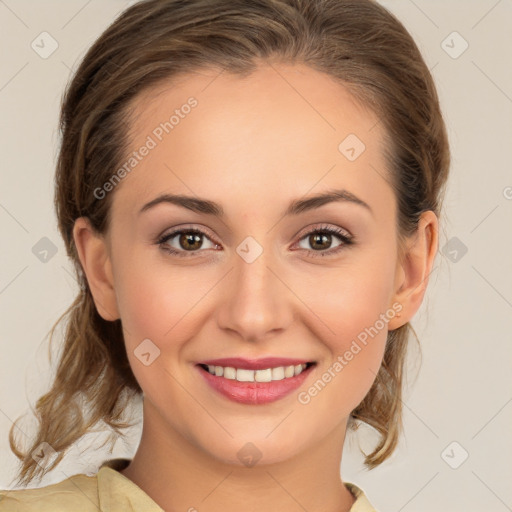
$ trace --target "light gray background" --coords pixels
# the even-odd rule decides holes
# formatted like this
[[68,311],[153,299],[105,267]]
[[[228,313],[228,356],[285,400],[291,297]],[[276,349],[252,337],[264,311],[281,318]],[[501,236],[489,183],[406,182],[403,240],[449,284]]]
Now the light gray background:
[[[420,337],[424,359],[416,382],[417,353],[411,350],[411,384],[404,396],[405,434],[394,457],[372,472],[364,471],[357,444],[368,450],[377,436],[367,427],[346,442],[342,467],[343,478],[361,486],[380,511],[512,511],[512,384],[511,379],[512,329],[512,175],[509,156],[512,143],[512,95],[511,48],[512,2],[508,0],[452,1],[431,0],[388,0],[381,2],[398,16],[415,38],[436,80],[449,131],[453,159],[438,254],[426,300],[412,323]],[[2,236],[2,262],[0,268],[1,353],[0,408],[0,488],[9,488],[17,462],[8,445],[7,434],[13,420],[28,411],[50,383],[47,331],[75,296],[76,286],[57,228],[53,207],[53,175],[58,146],[57,123],[61,94],[72,70],[91,44],[118,13],[133,2],[92,0],[48,1],[0,0],[1,64],[0,68],[1,156],[0,221]],[[59,467],[37,486],[57,482],[76,473],[89,471],[108,456],[133,456],[140,434],[140,426],[132,431],[132,444],[119,441],[110,454],[107,447],[81,454],[81,450],[105,438],[89,436],[71,450]],[[59,43],[55,52],[44,60],[30,46],[44,30]],[[57,247],[57,253],[43,263],[31,250],[45,236]],[[464,255],[455,244],[454,236],[468,249]],[[456,470],[451,467],[460,464],[466,451],[470,455]],[[30,421],[21,435],[30,435]],[[466,40],[469,46],[460,56]]]

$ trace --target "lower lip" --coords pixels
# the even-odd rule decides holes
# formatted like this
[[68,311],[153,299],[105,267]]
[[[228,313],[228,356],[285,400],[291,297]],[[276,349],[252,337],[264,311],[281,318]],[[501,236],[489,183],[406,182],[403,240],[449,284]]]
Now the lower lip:
[[224,396],[235,402],[254,405],[270,403],[278,400],[288,395],[298,388],[310,374],[315,365],[313,364],[301,372],[299,375],[277,381],[265,382],[240,382],[236,380],[213,375],[199,365],[197,367],[199,371],[207,383],[215,390]]

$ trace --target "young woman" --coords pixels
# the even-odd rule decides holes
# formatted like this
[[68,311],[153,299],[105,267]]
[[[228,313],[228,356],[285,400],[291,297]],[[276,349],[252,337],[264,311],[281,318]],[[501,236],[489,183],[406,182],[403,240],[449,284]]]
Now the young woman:
[[422,303],[437,250],[440,210],[450,162],[447,139],[433,80],[411,36],[394,16],[372,0],[191,0],[148,0],[131,6],[94,43],[74,75],[64,97],[61,120],[62,139],[56,176],[56,206],[60,231],[76,268],[81,290],[70,309],[63,349],[52,388],[36,403],[40,426],[31,446],[22,450],[11,431],[11,447],[22,462],[18,482],[25,484],[57,466],[67,448],[102,420],[122,436],[123,412],[133,395],[143,395],[143,434],[134,458],[105,461],[96,475],[75,475],[45,488],[2,491],[0,510],[205,511],[266,510],[324,512],[375,511],[360,487],[341,478],[340,467],[346,433],[362,421],[379,431],[381,441],[364,461],[371,470],[392,455],[401,431],[401,387],[411,319]]

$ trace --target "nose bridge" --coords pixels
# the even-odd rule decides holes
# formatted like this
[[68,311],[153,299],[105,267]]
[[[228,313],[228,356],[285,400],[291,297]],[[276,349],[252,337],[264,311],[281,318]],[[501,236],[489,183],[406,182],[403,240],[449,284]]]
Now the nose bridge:
[[275,276],[271,269],[272,267],[272,257],[270,250],[266,250],[252,261],[248,261],[239,255],[239,259],[235,265],[235,277],[237,281],[237,289],[247,292],[247,297],[257,298],[260,294],[270,294],[271,289],[275,287]]
[[234,257],[234,266],[228,287],[228,296],[221,307],[219,314],[220,327],[236,331],[245,339],[257,340],[265,337],[269,332],[285,328],[291,317],[291,305],[287,303],[288,297],[285,286],[277,276],[277,265],[272,250],[265,248],[252,237],[247,237],[236,249],[237,253]]

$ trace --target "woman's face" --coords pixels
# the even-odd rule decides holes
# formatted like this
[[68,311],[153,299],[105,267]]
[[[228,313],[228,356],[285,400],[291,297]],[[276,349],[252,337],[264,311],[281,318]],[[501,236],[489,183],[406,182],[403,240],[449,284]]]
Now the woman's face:
[[[243,464],[240,449],[259,451],[262,464],[284,460],[319,443],[334,430],[343,433],[350,413],[368,393],[382,360],[388,331],[403,324],[394,315],[402,306],[394,297],[403,276],[397,257],[396,202],[385,165],[382,126],[375,115],[358,105],[345,89],[325,75],[303,66],[263,65],[247,78],[211,71],[191,74],[136,99],[131,147],[137,154],[125,169],[131,168],[113,192],[111,225],[107,238],[117,315],[121,317],[129,362],[144,393],[145,420],[158,424],[161,431],[176,433],[210,456],[227,463]],[[232,373],[207,377],[201,362],[234,357],[251,360],[272,357],[316,363],[290,388],[278,383],[236,384]],[[311,201],[307,199],[337,190],[356,200]],[[165,194],[191,197],[188,208],[170,201],[152,202]],[[259,373],[259,379],[280,378],[281,369]],[[204,206],[203,201],[217,204],[223,216]],[[213,380],[224,383],[224,394],[209,383]],[[162,242],[157,242],[178,229],[185,231]],[[252,374],[233,370],[243,380]],[[265,369],[282,365],[265,363]]]

